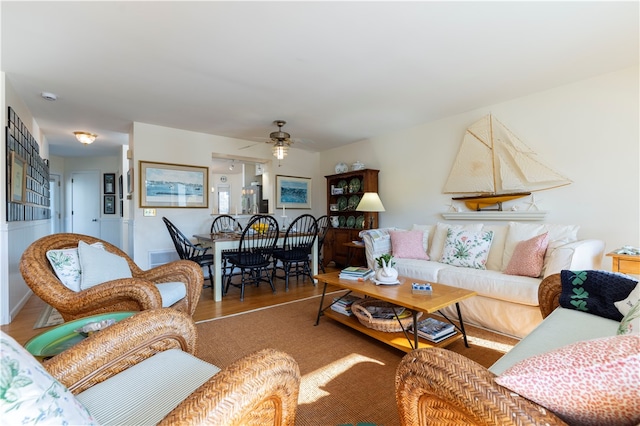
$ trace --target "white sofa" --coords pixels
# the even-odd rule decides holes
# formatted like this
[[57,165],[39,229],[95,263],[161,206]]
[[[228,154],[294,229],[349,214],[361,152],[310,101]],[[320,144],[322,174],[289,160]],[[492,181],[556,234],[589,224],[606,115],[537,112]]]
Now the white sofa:
[[[600,269],[605,243],[600,240],[577,240],[578,226],[510,222],[502,225],[477,223],[464,225],[441,223],[434,225],[415,225],[410,229],[424,232],[423,248],[431,260],[394,257],[396,268],[401,276],[419,279],[477,291],[477,296],[460,302],[463,318],[466,322],[495,331],[520,338],[530,333],[542,320],[538,300],[538,287],[543,278],[564,269],[575,270]],[[446,233],[449,226],[476,231],[493,231],[493,238],[486,262],[486,270],[454,266],[439,261],[446,238]],[[549,243],[544,259],[544,267],[539,277],[508,275],[503,272],[508,265],[516,245],[520,242],[545,232],[549,232]],[[389,232],[399,228],[382,228],[375,230],[362,231],[360,235],[364,241],[368,267],[376,268],[375,258],[385,253],[393,253]],[[450,318],[457,318],[454,305],[442,311]]]

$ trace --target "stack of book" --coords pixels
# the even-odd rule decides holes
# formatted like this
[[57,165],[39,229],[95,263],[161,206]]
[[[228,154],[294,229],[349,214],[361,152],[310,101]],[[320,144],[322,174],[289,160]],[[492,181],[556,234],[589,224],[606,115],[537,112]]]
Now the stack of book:
[[[427,318],[422,320],[417,323],[418,335],[423,338],[432,342],[437,343],[450,337],[457,333],[453,324],[444,322],[430,317]],[[408,330],[412,331],[412,325]]]
[[351,305],[356,301],[362,300],[361,298],[351,295],[347,295],[340,298],[339,297],[333,298],[334,302],[331,306],[331,309],[336,312],[349,316],[352,316],[353,314],[351,310]]
[[354,266],[345,268],[340,272],[339,277],[341,279],[345,279],[359,281],[365,281],[373,277],[375,273],[372,269],[365,267],[359,267]]

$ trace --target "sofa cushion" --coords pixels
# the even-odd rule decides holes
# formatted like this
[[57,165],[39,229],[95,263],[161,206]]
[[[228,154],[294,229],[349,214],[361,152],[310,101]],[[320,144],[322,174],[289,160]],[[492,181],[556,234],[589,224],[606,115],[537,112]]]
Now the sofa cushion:
[[48,425],[94,425],[98,424],[78,399],[64,386],[51,376],[39,362],[12,338],[3,332],[0,332],[1,373],[2,393],[0,400],[0,411],[2,415],[2,424],[11,425],[29,424]]
[[507,236],[503,255],[502,270],[506,268],[512,256],[516,246],[520,241],[524,241],[547,232],[549,233],[549,243],[545,260],[545,264],[543,267],[543,271],[546,266],[550,253],[558,247],[571,242],[577,241],[577,234],[580,226],[574,225],[534,224],[515,222],[509,222]]
[[449,230],[442,255],[441,262],[456,266],[486,270],[486,264],[493,237],[493,231],[484,231],[476,232],[463,230],[459,231]]
[[500,374],[518,362],[535,355],[542,354],[576,342],[597,338],[614,336],[619,325],[617,321],[583,312],[558,307],[507,353],[492,365],[489,369],[494,374]]
[[434,234],[428,254],[430,258],[435,261],[440,261],[449,230],[457,231],[462,230],[474,231],[478,232],[482,230],[483,226],[483,223],[462,225],[454,225],[438,222],[435,229]]
[[559,302],[562,307],[584,311],[618,321],[622,320],[623,316],[617,308],[614,303],[628,297],[638,282],[620,274],[599,270],[577,271],[564,270],[560,272],[562,288]]
[[83,241],[79,241],[78,248],[78,253],[82,272],[80,288],[83,290],[105,282],[122,278],[131,278],[132,276],[127,260],[110,252],[93,247]]
[[541,280],[537,278],[507,275],[499,271],[483,270],[468,268],[451,267],[438,270],[437,282],[443,284],[463,288],[468,290],[475,291],[480,295],[491,298],[515,303],[533,306],[538,306],[538,288]]
[[413,259],[406,259],[400,258],[398,259],[393,259],[397,262],[394,267],[398,271],[399,275],[427,281],[438,282],[439,272],[446,269],[458,269],[452,266],[438,262]]
[[162,301],[162,307],[169,307],[186,297],[186,285],[181,282],[168,282],[164,283],[157,283],[155,284],[161,295]]
[[506,225],[493,225],[484,225],[482,228],[483,231],[493,231],[493,238],[486,264],[486,268],[495,271],[502,271],[502,259],[508,228]]
[[547,249],[549,239],[548,232],[527,240],[519,242],[516,246],[510,261],[504,271],[505,274],[514,275],[519,275],[533,277],[539,277],[542,271],[544,256]]
[[403,258],[429,260],[429,258],[424,247],[423,242],[425,239],[425,231],[415,230],[411,231],[389,231],[391,242],[392,253],[395,258]]
[[[78,249],[77,248],[50,250],[46,252],[46,256],[59,280],[68,288],[73,291],[78,292],[80,291],[81,274],[81,269],[78,254]],[[103,249],[103,244],[99,242],[91,244],[91,246]]]
[[156,424],[196,389],[221,369],[175,348],[157,354],[80,393],[77,397],[88,409],[100,424],[120,424],[124,425],[143,424]]
[[627,335],[602,338],[578,342],[547,353],[535,356],[522,361],[510,368],[495,379],[497,383],[541,405],[555,413],[569,424],[592,425],[634,425],[640,422],[640,394],[639,389],[640,355],[640,335]]

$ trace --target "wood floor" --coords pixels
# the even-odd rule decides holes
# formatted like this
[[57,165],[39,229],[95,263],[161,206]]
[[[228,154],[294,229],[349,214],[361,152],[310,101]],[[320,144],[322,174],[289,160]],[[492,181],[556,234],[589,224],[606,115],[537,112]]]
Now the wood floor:
[[[240,289],[232,286],[221,302],[214,302],[212,288],[203,289],[196,311],[193,317],[195,321],[224,316],[231,314],[317,295],[322,294],[322,285],[312,285],[309,280],[290,280],[288,293],[284,291],[285,285],[283,280],[278,279],[274,282],[277,293],[273,294],[268,284],[263,283],[258,287],[246,285],[244,302],[240,301]],[[33,295],[10,324],[1,326],[2,331],[8,334],[21,344],[25,344],[31,338],[50,328],[32,329],[45,305],[39,297]],[[326,272],[334,271],[331,267],[327,267]]]

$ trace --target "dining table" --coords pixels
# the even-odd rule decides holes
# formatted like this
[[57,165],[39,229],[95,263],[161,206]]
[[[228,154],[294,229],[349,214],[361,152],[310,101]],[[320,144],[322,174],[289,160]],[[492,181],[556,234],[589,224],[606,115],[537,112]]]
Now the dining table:
[[[228,250],[238,249],[240,244],[241,236],[241,232],[221,232],[217,233],[194,234],[193,237],[204,247],[208,246],[213,250],[214,262],[213,267],[214,281],[213,295],[214,293],[214,301],[218,302],[222,300],[222,287],[224,284],[222,281],[222,268],[223,264],[222,255],[223,251]],[[311,262],[312,276],[318,275],[318,246],[316,237],[313,244],[311,254]],[[285,232],[280,232],[276,243],[276,247],[281,247],[285,238]],[[289,242],[295,244],[298,237],[295,233],[289,233]],[[251,238],[261,238],[258,235]],[[314,283],[318,281],[314,279]]]

